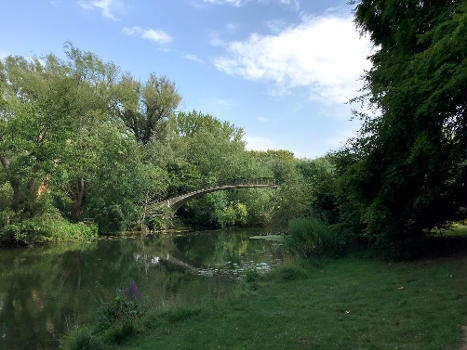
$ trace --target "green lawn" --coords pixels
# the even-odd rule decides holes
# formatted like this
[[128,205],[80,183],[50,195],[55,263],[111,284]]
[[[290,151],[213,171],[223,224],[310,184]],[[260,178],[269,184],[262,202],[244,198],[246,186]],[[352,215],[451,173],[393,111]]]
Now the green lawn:
[[413,262],[395,263],[353,258],[344,258],[315,267],[284,267],[257,281],[243,282],[237,294],[222,301],[207,302],[203,305],[153,312],[137,323],[137,332],[130,335],[123,344],[125,348],[182,349],[395,349],[457,349],[462,346],[464,337],[462,326],[466,325],[467,290],[466,285],[466,258],[462,255]]
[[432,234],[441,236],[446,237],[463,236],[467,236],[467,226],[465,223],[461,222],[457,222],[455,223],[454,223],[449,227],[445,229],[437,230],[435,229],[431,231]]

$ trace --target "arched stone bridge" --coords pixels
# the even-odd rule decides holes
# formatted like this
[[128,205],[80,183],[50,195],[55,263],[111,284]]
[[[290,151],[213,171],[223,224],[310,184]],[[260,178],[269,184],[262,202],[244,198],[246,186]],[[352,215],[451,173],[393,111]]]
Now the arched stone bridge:
[[175,213],[183,204],[192,199],[197,198],[205,194],[217,191],[224,190],[240,189],[249,188],[276,188],[280,185],[276,180],[272,179],[250,179],[248,180],[232,180],[230,183],[226,182],[219,184],[219,183],[196,190],[183,194],[171,197],[161,201],[154,203],[154,205],[167,207],[172,209]]

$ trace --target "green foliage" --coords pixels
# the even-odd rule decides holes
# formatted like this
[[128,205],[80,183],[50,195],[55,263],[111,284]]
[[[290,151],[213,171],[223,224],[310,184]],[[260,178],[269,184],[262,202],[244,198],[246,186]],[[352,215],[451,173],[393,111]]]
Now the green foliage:
[[256,269],[249,269],[246,273],[242,280],[239,289],[240,287],[240,295],[249,296],[253,295],[258,292],[258,291],[261,287],[261,283],[262,277]]
[[[376,0],[362,0],[356,7],[356,22],[361,31],[369,34],[376,49],[370,58],[374,66],[365,75],[365,94],[355,100],[370,105],[375,112],[371,114],[355,113],[364,121],[359,136],[351,140],[345,148],[327,157],[334,168],[330,172],[317,169],[313,170],[315,174],[328,172],[328,182],[312,177],[315,190],[311,200],[308,215],[353,231],[354,239],[380,247],[393,256],[406,256],[415,253],[423,232],[446,222],[465,218],[465,187],[466,161],[465,130],[467,110],[467,98],[463,91],[467,81],[464,68],[467,64],[467,54],[465,50],[465,38],[467,34],[467,5],[460,1],[440,1],[433,3],[414,1],[403,2]],[[307,173],[309,169],[302,166],[302,172]]]
[[[97,238],[97,226],[80,223],[70,223],[63,219],[57,211],[53,209],[42,214],[28,219],[21,219],[16,215],[9,216],[9,223],[0,228],[0,245],[29,245],[35,243],[44,243],[56,241],[87,240],[91,240]],[[1,212],[0,217],[7,214]]]
[[288,234],[285,238],[285,243],[288,250],[297,254],[303,257],[319,257],[325,255],[331,256],[343,254],[353,239],[353,235],[347,236],[345,230],[339,225],[330,225],[315,217],[309,217],[290,220]]
[[157,205],[153,206],[149,209],[150,213],[145,219],[144,223],[148,228],[150,230],[164,230],[172,227],[174,219],[174,214],[172,209],[166,206],[161,206]]
[[124,320],[135,320],[140,318],[144,314],[144,310],[142,307],[140,302],[134,298],[120,295],[119,295],[110,302],[104,305],[101,309],[99,313],[99,322],[103,325],[111,325],[115,323]]
[[38,223],[44,213],[43,198],[47,197],[50,205],[59,210],[61,216],[75,223],[82,221],[97,223],[100,234],[116,234],[124,230],[166,228],[172,224],[167,216],[150,209],[152,204],[166,197],[184,193],[227,180],[249,178],[271,178],[286,183],[278,190],[263,189],[215,192],[204,196],[183,206],[177,214],[184,224],[206,227],[265,224],[275,221],[283,223],[302,214],[308,197],[306,185],[302,183],[296,160],[291,152],[282,150],[262,152],[246,152],[243,130],[230,123],[201,112],[175,112],[180,100],[174,83],[152,73],[146,82],[141,83],[128,73],[121,74],[118,67],[111,63],[104,62],[90,52],[82,51],[66,42],[65,47],[66,58],[62,60],[52,54],[41,60],[10,56],[0,61],[0,222],[6,229],[2,231],[3,241],[30,243],[49,240],[54,234],[46,234],[47,227]]
[[130,288],[126,290],[119,291],[117,296],[111,301],[103,305],[98,311],[98,321],[92,329],[84,328],[70,333],[65,339],[65,348],[70,349],[87,349],[87,346],[99,346],[107,344],[120,344],[122,343],[137,332],[136,321],[142,319],[145,315],[147,309],[141,301],[135,285],[133,283],[135,290]]
[[147,82],[143,85],[139,82],[135,81],[131,75],[127,74],[122,77],[120,82],[114,88],[113,111],[124,123],[127,128],[135,137],[140,142],[146,145],[150,143],[153,137],[158,136],[164,127],[164,123],[171,117],[181,98],[177,93],[175,88],[175,84],[163,77],[158,78],[155,74],[151,74]]
[[228,206],[224,207],[222,221],[224,225],[229,226],[240,224],[246,224],[248,215],[248,213],[246,205],[237,201],[231,201]]
[[64,344],[63,348],[67,350],[87,350],[98,349],[102,344],[100,338],[93,335],[90,329],[86,327],[80,327],[82,328],[77,328],[70,333],[64,340]]
[[130,337],[136,333],[136,329],[134,323],[134,322],[126,320],[117,324],[116,324],[107,330],[102,336],[103,342],[109,344],[121,344]]

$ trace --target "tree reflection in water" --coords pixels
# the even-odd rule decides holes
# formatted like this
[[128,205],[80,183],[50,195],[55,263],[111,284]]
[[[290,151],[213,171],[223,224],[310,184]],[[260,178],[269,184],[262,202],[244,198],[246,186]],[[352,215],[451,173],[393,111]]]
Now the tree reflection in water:
[[99,305],[113,298],[118,290],[134,281],[141,293],[143,300],[155,306],[181,302],[195,303],[202,294],[218,298],[228,291],[235,278],[251,267],[266,271],[283,260],[281,248],[267,241],[249,240],[250,236],[258,233],[245,229],[232,231],[195,232],[182,235],[165,235],[127,239],[107,239],[85,244],[63,244],[59,246],[1,250],[0,259],[0,348],[31,347],[38,349],[56,348],[60,339],[66,331],[75,325],[91,322]]

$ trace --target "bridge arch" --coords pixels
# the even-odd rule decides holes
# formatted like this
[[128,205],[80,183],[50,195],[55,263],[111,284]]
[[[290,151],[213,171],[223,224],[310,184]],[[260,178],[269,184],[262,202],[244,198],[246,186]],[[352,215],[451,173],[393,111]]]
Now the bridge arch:
[[255,188],[277,188],[279,185],[277,181],[273,179],[256,179],[254,180],[239,180],[231,181],[230,183],[226,182],[219,184],[219,183],[208,186],[186,193],[168,198],[164,200],[154,203],[155,205],[160,206],[171,208],[174,213],[184,204],[190,200],[197,198],[205,194],[217,191],[226,190],[238,189]]

